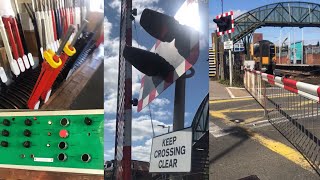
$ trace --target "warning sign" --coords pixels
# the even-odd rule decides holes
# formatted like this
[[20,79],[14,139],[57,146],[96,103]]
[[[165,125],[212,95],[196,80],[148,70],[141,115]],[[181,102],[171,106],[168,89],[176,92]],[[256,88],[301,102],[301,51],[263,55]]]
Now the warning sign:
[[150,167],[149,172],[191,172],[191,164],[192,142],[192,128],[186,129],[170,133],[153,138],[152,148],[150,160]]

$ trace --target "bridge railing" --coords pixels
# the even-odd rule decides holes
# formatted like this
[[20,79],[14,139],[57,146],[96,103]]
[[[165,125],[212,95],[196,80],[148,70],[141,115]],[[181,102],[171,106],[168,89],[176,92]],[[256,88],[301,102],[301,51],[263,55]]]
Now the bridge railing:
[[320,114],[320,106],[319,104],[320,90],[319,86],[296,81],[291,79],[271,75],[252,70],[245,69],[245,75],[244,80],[246,88],[259,103],[264,107],[266,116],[271,124],[287,139],[298,149],[316,170],[320,173]]

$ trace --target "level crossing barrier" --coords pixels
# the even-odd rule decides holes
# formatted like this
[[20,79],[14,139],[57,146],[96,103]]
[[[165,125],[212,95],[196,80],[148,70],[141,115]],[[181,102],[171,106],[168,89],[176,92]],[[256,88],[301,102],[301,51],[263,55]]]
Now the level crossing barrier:
[[320,115],[320,107],[319,102],[320,98],[320,86],[297,81],[289,78],[276,76],[268,74],[258,71],[245,68],[244,83],[246,89],[260,104],[265,109],[265,115],[273,126],[287,139],[295,146],[310,163],[320,175]]

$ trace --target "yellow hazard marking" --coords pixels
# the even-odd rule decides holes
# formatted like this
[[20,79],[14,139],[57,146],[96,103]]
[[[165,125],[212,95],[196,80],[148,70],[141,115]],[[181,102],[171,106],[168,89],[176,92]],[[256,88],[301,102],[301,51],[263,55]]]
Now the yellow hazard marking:
[[210,104],[224,103],[229,102],[244,101],[254,100],[254,98],[250,97],[248,98],[238,98],[230,99],[216,100],[210,100],[209,103]]
[[246,122],[241,122],[241,124],[246,124],[258,121],[263,120],[266,118],[264,117],[251,117],[253,118],[249,118],[244,121]]
[[249,132],[250,137],[254,140],[258,142],[272,151],[282,156],[296,164],[307,170],[312,171],[312,167],[311,166],[308,162],[301,154],[301,153],[294,149],[282,143],[268,138],[253,132]]
[[220,110],[216,111],[212,110],[208,113],[210,113],[210,116],[217,118],[226,120],[231,119],[226,115],[225,114],[225,113],[238,112],[238,113],[245,112],[262,112],[265,110],[261,109],[239,109],[241,110],[237,109],[227,109],[223,110]]
[[211,116],[222,119],[228,119],[228,117],[223,113],[219,111],[211,111],[209,112]]
[[[245,126],[243,126],[239,125],[245,129],[250,138],[259,143],[270,150],[284,157],[292,162],[309,171],[313,172],[312,168],[308,162],[300,153],[300,152],[282,143],[266,137],[256,133],[256,132],[250,130]],[[223,120],[226,125],[230,125],[230,124],[234,125],[235,124],[228,120],[230,119],[225,113],[230,111],[235,112],[235,111],[240,112],[248,112],[259,111],[263,111],[263,109],[258,109],[238,110],[232,110],[228,109],[228,110],[215,111],[211,111],[209,112],[211,116],[218,118]],[[253,121],[255,118],[250,119]]]
[[239,113],[244,112],[261,112],[259,111],[263,112],[265,110],[261,108],[262,109],[229,109],[221,110],[220,112],[224,113],[237,112],[241,112]]

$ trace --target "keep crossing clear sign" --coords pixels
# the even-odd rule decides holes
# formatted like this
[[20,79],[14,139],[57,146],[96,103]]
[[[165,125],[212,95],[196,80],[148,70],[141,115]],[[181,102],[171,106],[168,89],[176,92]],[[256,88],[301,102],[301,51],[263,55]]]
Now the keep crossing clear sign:
[[192,143],[192,128],[188,128],[182,130],[170,133],[153,138],[153,140],[150,161],[150,167],[149,172],[191,172],[191,165]]

